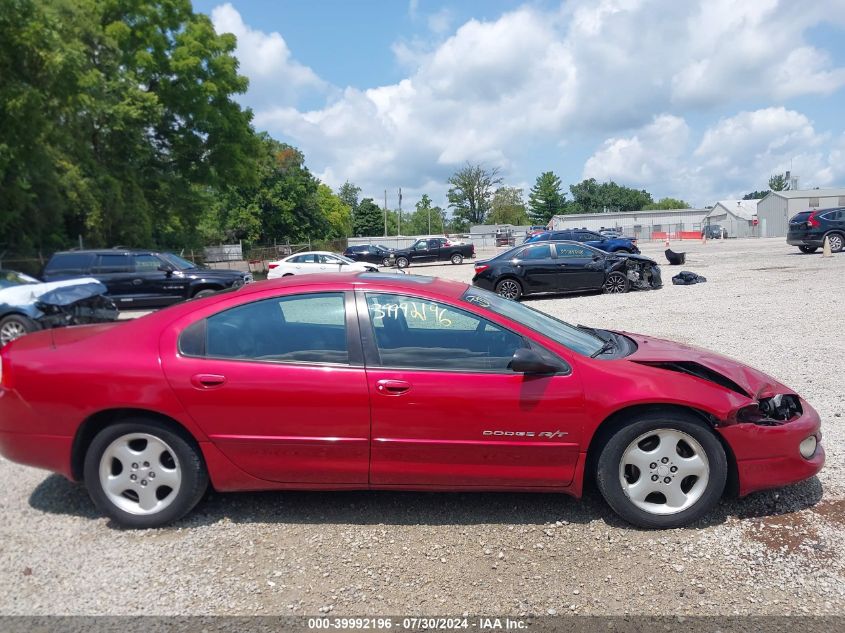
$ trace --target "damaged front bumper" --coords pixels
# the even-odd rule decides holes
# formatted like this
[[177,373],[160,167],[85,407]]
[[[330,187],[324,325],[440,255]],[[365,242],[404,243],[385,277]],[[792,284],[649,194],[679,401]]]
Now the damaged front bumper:
[[[799,410],[787,419],[777,419],[782,416],[770,408],[775,404],[768,402],[761,409],[763,416],[752,421],[743,421],[743,417],[754,415],[752,411],[740,412],[735,422],[716,428],[733,450],[737,467],[739,497],[755,491],[779,487],[799,482],[816,475],[824,465],[825,453],[821,441],[820,418],[817,412],[805,401],[797,396],[793,396],[798,402]],[[792,407],[792,403],[785,405],[779,399],[777,405],[781,412],[785,406]]]
[[647,260],[642,260],[631,258],[626,258],[625,265],[626,269],[625,273],[630,283],[631,288],[645,290],[662,288],[662,278],[660,269],[658,265]]

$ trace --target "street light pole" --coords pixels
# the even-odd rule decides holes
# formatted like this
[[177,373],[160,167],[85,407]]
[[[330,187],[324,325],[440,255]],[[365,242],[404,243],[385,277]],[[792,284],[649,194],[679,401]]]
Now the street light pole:
[[384,193],[384,236],[387,237],[387,191],[385,188]]

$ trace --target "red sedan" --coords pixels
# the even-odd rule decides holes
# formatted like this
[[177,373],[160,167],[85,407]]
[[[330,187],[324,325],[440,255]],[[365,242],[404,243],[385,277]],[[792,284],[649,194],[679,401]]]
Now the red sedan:
[[792,390],[754,369],[707,351],[640,335],[574,326],[476,287],[424,277],[365,273],[303,276],[253,284],[171,307],[134,321],[41,331],[15,341],[0,351],[0,452],[10,459],[84,481],[98,509],[122,525],[152,528],[181,518],[197,504],[209,484],[219,491],[306,489],[371,489],[558,491],[580,497],[586,477],[593,477],[611,508],[634,525],[661,528],[684,525],[709,512],[729,486],[741,495],[810,478],[823,464],[819,414]]

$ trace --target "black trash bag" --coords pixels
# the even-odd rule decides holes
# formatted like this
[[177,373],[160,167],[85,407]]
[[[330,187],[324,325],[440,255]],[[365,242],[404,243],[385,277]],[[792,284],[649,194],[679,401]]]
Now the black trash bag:
[[691,285],[706,282],[706,278],[690,271],[683,271],[672,277],[672,283],[675,285]]
[[685,262],[685,252],[676,253],[670,249],[665,249],[665,255],[670,265],[683,265]]

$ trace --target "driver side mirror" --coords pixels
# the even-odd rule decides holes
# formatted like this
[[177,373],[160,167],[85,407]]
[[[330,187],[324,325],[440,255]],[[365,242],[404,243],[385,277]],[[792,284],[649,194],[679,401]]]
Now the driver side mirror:
[[517,373],[532,374],[554,374],[565,370],[566,369],[562,364],[552,363],[544,358],[534,350],[527,348],[519,348],[514,354],[510,366],[511,370]]
[[158,267],[158,271],[164,272],[169,276],[175,271],[174,267],[164,264],[163,264]]

